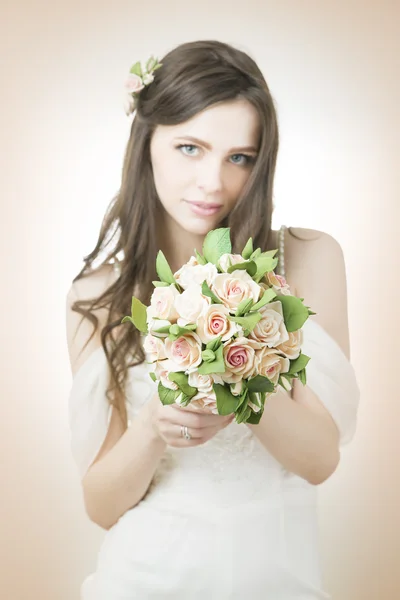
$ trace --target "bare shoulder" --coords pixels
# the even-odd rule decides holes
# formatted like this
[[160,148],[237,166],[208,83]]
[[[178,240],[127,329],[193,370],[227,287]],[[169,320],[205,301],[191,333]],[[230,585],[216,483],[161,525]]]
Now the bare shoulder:
[[107,290],[112,284],[116,277],[113,265],[106,264],[88,274],[71,284],[67,292],[66,301],[66,332],[68,349],[71,368],[73,375],[93,352],[101,346],[101,332],[107,320],[108,312],[105,308],[92,311],[94,315],[98,320],[98,327],[95,334],[85,348],[85,344],[93,332],[94,327],[87,318],[82,319],[82,315],[72,309],[74,304],[77,300],[91,300],[97,298]]
[[293,284],[296,295],[304,298],[305,304],[318,314],[312,317],[336,340],[346,355],[350,356],[348,325],[347,288],[345,260],[342,248],[338,240],[328,233],[318,230],[294,227],[288,227],[285,238],[285,262],[288,273],[288,281]]

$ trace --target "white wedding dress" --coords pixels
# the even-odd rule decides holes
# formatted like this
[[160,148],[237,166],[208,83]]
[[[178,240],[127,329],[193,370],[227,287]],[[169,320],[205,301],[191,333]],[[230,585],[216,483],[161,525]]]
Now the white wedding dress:
[[[315,600],[332,598],[322,589],[317,517],[317,487],[289,472],[266,450],[247,426],[234,421],[205,444],[190,448],[167,447],[147,494],[139,504],[126,512],[106,534],[98,555],[96,572],[87,577],[81,586],[81,600]],[[359,391],[353,368],[336,342],[310,317],[304,326],[304,353],[312,357],[307,369],[307,382],[330,412],[339,429],[341,446],[353,438],[356,426]],[[106,435],[111,409],[106,402],[107,362],[103,349],[99,348],[86,361],[75,375],[69,397],[72,454],[82,477],[96,455]],[[127,399],[127,407],[131,420],[155,391],[156,385],[149,376],[150,366],[143,364],[131,368]]]

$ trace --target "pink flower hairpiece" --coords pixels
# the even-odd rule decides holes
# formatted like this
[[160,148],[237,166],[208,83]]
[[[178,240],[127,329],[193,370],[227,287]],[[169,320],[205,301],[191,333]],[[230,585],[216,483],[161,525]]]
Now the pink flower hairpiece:
[[134,112],[139,94],[144,87],[149,85],[154,79],[153,73],[163,65],[159,62],[157,58],[151,56],[144,67],[138,60],[131,68],[130,72],[125,82],[125,90],[126,96],[124,104],[124,109],[127,116]]

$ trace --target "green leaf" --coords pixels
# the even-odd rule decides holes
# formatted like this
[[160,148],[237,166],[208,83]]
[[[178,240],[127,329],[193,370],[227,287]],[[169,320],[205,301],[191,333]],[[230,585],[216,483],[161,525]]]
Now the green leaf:
[[156,270],[159,277],[161,281],[170,284],[175,284],[177,283],[175,279],[171,269],[165,256],[161,250],[158,251],[156,262]]
[[223,344],[215,352],[216,360],[212,362],[203,362],[198,368],[198,372],[203,375],[206,375],[214,373],[224,373],[226,369],[224,360],[223,355]]
[[164,334],[168,334],[170,330],[171,325],[166,325],[168,326],[163,326],[157,329],[153,328],[153,332],[155,333]]
[[132,318],[129,316],[125,316],[121,321],[121,323],[124,323],[129,321],[130,322],[133,324],[134,324]]
[[262,297],[252,308],[252,310],[258,310],[273,300],[276,296],[277,295],[273,288],[269,288],[269,289],[265,291]]
[[266,377],[259,375],[247,381],[247,385],[249,392],[273,392],[275,388],[274,384]]
[[217,400],[217,405],[218,411],[220,415],[228,415],[234,413],[237,409],[239,402],[239,396],[233,396],[227,386],[213,383],[213,388],[215,392]]
[[191,333],[197,328],[196,324],[189,324],[186,326],[180,326],[177,324],[172,324],[169,329],[169,333],[176,337],[179,337],[186,334]]
[[197,394],[198,390],[194,387],[189,385],[188,380],[188,376],[181,372],[172,372],[168,374],[168,379],[176,383],[185,396],[192,397]]
[[219,259],[222,255],[227,253],[230,254],[232,250],[230,235],[230,228],[218,228],[220,229],[211,230],[205,237],[203,245],[203,255],[206,261],[211,263],[217,266]]
[[246,261],[248,262],[238,263],[230,266],[227,270],[228,273],[232,273],[236,270],[245,270],[252,278],[257,272],[257,264],[253,261]]
[[303,370],[307,365],[311,358],[301,352],[299,356],[297,359],[290,361],[290,367],[288,373],[291,374],[295,374]]
[[152,282],[155,288],[156,287],[169,287],[170,284],[165,282],[159,281],[154,281]]
[[303,385],[306,385],[307,383],[307,378],[305,369],[304,369],[300,371],[299,370],[298,377],[299,379]]
[[305,307],[308,309],[308,313],[311,317],[311,315],[315,315],[319,313],[313,312],[312,309],[311,311],[309,307]]
[[254,277],[255,281],[259,282],[266,273],[272,271],[276,267],[278,260],[267,255],[266,257],[264,253],[255,258],[254,260],[257,266],[257,271]]
[[308,318],[308,309],[304,305],[301,299],[295,296],[283,295],[277,294],[277,300],[281,301],[285,324],[288,332],[294,332],[301,328]]
[[253,411],[252,411],[250,416],[248,417],[246,422],[254,425],[259,423],[263,414],[263,412],[262,410],[257,413],[256,413]]
[[222,302],[211,290],[208,285],[206,281],[204,281],[202,285],[202,293],[203,295],[211,298],[214,304],[222,304]]
[[205,349],[207,350],[202,351],[202,360],[209,363],[215,361],[216,357],[215,353],[210,349]]
[[218,336],[218,337],[212,340],[206,345],[206,349],[211,350],[215,353],[217,349],[221,346],[222,342],[222,336]]
[[131,315],[132,321],[136,328],[143,333],[147,333],[148,329],[147,324],[147,308],[140,300],[133,296],[132,298],[131,311]]
[[248,398],[249,400],[247,386],[239,397],[239,403],[237,409],[238,411],[245,402],[247,406],[247,404]]
[[253,330],[256,325],[262,318],[261,313],[257,312],[247,313],[247,316],[243,317],[228,316],[228,319],[234,321],[240,325],[249,332]]
[[247,421],[247,420],[251,415],[253,411],[252,410],[248,405],[244,404],[243,404],[236,416],[236,422],[239,424]]
[[237,308],[235,315],[236,316],[241,316],[245,314],[250,311],[253,307],[253,299],[249,298],[241,301]]
[[259,256],[261,255],[261,250],[262,249],[258,248],[251,254],[250,259],[250,260],[254,260]]
[[140,61],[138,61],[131,67],[130,72],[139,76],[142,77],[143,75],[142,69]]
[[179,395],[182,392],[178,389],[179,390],[172,390],[163,386],[161,382],[159,382],[158,389],[158,393],[161,401],[163,405],[167,405],[174,404],[176,399]]
[[205,265],[207,262],[203,256],[196,250],[195,249],[195,253],[197,261],[200,265]]
[[244,248],[242,253],[242,257],[246,260],[250,259],[251,256],[253,252],[253,241],[251,237],[250,237]]
[[154,381],[152,382],[156,382],[156,376],[154,372],[150,372],[149,374],[150,378]]

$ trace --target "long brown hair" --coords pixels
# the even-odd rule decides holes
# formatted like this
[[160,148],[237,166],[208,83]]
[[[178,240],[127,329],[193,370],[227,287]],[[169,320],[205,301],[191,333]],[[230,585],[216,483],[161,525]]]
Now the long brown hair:
[[[157,125],[174,125],[182,123],[214,104],[239,99],[247,99],[258,111],[261,132],[258,156],[249,178],[234,208],[219,226],[230,227],[233,252],[240,252],[251,235],[255,247],[269,249],[273,203],[273,187],[279,140],[277,118],[273,99],[263,75],[254,60],[246,53],[228,44],[212,40],[183,43],[166,54],[160,61],[162,65],[154,74],[154,81],[140,92],[124,157],[121,186],[105,214],[95,248],[84,259],[85,265],[73,282],[93,272],[92,265],[100,253],[106,252],[101,266],[112,261],[122,252],[124,258],[119,276],[113,284],[97,298],[76,301],[72,308],[93,323],[94,330],[87,344],[98,329],[98,319],[91,311],[105,307],[108,311],[108,320],[101,332],[101,340],[110,368],[111,379],[107,394],[109,402],[117,406],[125,423],[127,418],[124,392],[128,368],[143,362],[145,358],[139,332],[129,323],[121,324],[121,319],[130,312],[133,293],[148,305],[153,288],[152,281],[156,279],[155,263],[158,247],[156,233],[156,212],[160,204],[155,188],[150,157],[150,139]],[[106,251],[112,243],[112,250]]]

